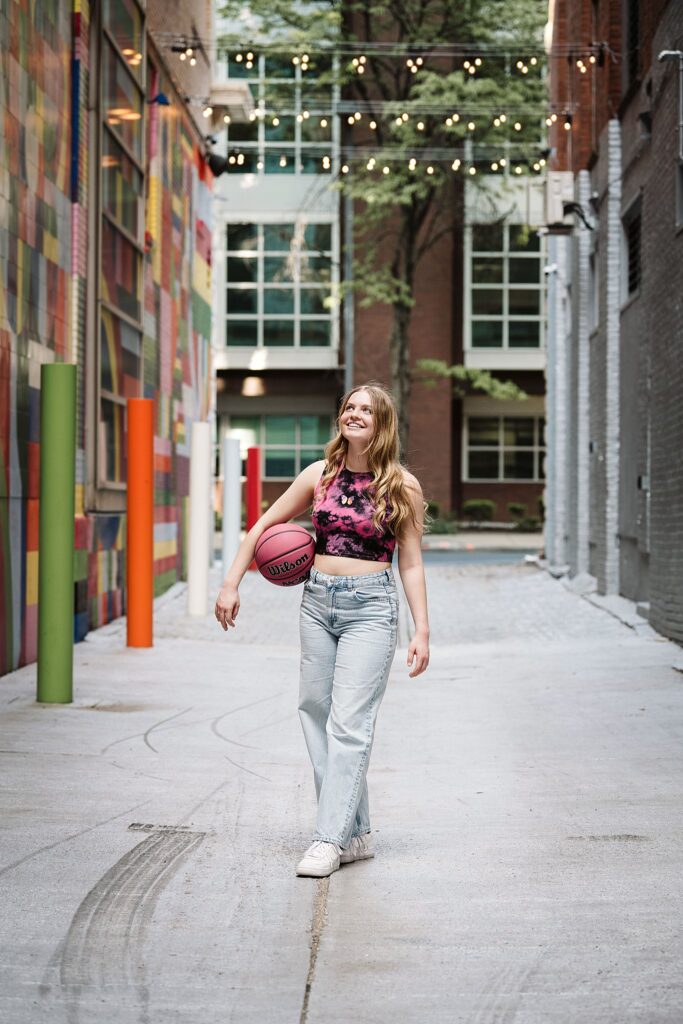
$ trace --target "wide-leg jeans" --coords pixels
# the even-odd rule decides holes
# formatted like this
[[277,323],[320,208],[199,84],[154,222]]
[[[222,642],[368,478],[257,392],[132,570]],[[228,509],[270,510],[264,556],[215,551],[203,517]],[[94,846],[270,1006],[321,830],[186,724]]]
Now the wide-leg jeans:
[[378,709],[384,694],[397,642],[398,598],[393,570],[388,566],[386,570],[350,576],[333,576],[313,568],[305,583],[300,612],[301,665],[300,670],[299,714],[313,769],[318,806],[315,839],[334,842],[345,849],[353,837],[370,831],[368,789],[366,779]]

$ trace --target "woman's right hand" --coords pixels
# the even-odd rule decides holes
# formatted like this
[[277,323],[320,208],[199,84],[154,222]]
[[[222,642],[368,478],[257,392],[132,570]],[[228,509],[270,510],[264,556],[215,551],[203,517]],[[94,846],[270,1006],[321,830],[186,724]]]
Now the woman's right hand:
[[238,588],[234,585],[224,584],[219,593],[215,606],[215,614],[218,621],[224,630],[228,631],[228,625],[235,627],[235,619],[239,611],[240,603],[238,592]]

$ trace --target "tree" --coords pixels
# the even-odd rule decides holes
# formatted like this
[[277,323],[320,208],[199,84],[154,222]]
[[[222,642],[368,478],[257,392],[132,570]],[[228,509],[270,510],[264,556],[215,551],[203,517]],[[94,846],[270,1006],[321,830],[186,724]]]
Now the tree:
[[[265,46],[286,50],[293,56],[307,54],[307,67],[341,86],[344,147],[337,187],[353,199],[363,214],[356,218],[354,281],[344,283],[358,292],[362,306],[380,302],[391,307],[393,319],[390,341],[391,385],[397,404],[402,447],[407,441],[410,386],[409,329],[414,300],[415,273],[422,259],[444,235],[462,227],[464,182],[485,192],[488,184],[481,172],[507,174],[512,161],[520,168],[537,163],[545,108],[545,85],[540,53],[547,6],[543,0],[398,0],[391,2],[296,3],[292,0],[254,0],[248,8],[233,0],[222,7],[225,15],[242,23],[243,30],[222,40],[224,47]],[[428,379],[446,375],[468,387],[499,395],[501,384],[489,375],[458,368],[439,367],[433,362],[423,367]],[[524,396],[514,385],[506,385],[505,395]]]

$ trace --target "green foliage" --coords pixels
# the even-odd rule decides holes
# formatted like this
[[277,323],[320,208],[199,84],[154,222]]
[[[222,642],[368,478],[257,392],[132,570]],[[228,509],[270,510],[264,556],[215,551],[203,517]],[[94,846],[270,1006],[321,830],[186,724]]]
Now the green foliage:
[[479,525],[485,521],[492,521],[496,507],[496,503],[489,499],[469,499],[463,503],[462,510],[463,518],[475,524]]
[[534,515],[524,517],[518,520],[515,525],[515,530],[519,532],[538,532],[541,528],[541,521],[539,517]]
[[527,506],[525,503],[517,502],[509,502],[507,505],[508,512],[513,519],[520,519],[524,517],[527,510]]
[[447,379],[453,381],[453,393],[460,398],[473,393],[483,393],[493,398],[505,400],[523,400],[528,397],[526,392],[511,381],[501,381],[491,375],[489,371],[457,364],[449,366],[444,360],[422,359],[416,362],[414,377],[427,388],[434,388],[440,380]]

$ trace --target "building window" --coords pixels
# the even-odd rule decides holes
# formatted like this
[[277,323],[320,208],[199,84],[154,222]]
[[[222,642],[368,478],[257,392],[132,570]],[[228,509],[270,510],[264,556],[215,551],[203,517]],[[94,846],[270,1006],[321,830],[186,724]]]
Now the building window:
[[683,159],[679,158],[676,165],[676,223],[677,227],[683,227]]
[[535,229],[523,224],[473,224],[470,230],[469,278],[469,314],[468,318],[469,348],[541,348],[544,342],[545,284],[542,272],[541,240]]
[[324,448],[330,439],[332,431],[332,417],[328,415],[272,415],[232,415],[223,419],[224,433],[239,439],[243,463],[242,474],[246,475],[247,447],[259,445],[262,449],[262,475],[265,480],[290,480],[297,476],[305,467],[324,457]]
[[331,347],[334,343],[335,314],[334,291],[337,269],[333,264],[333,225],[329,223],[236,223],[227,225],[226,280],[226,346],[271,347]]
[[466,443],[467,449],[466,480],[510,481],[538,482],[544,480],[545,420],[541,417],[467,416],[466,421]]
[[589,255],[589,306],[588,310],[589,316],[589,329],[592,331],[597,329],[599,325],[599,255],[596,249]]
[[146,62],[144,56],[145,23],[142,6],[135,0],[123,0],[122,4],[106,0],[102,6],[102,48],[99,205],[101,218],[99,282],[98,412],[97,476],[100,486],[124,488],[126,479],[125,442],[125,412],[127,399],[140,395],[142,339],[142,308],[144,168],[145,94]]
[[625,77],[624,86],[624,91],[630,87],[639,77],[640,61],[640,0],[623,0],[624,8],[623,14],[624,70]]
[[641,277],[641,203],[638,199],[629,209],[623,218],[624,278],[623,284],[624,302],[639,293]]
[[227,61],[227,77],[249,78],[256,109],[251,120],[244,124],[231,124],[226,130],[228,158],[228,172],[270,174],[329,174],[332,169],[333,148],[338,142],[338,119],[331,115],[336,89],[330,82],[329,59],[320,54],[313,56],[306,69],[281,56],[252,55],[252,60],[246,61],[246,53],[231,55]]

